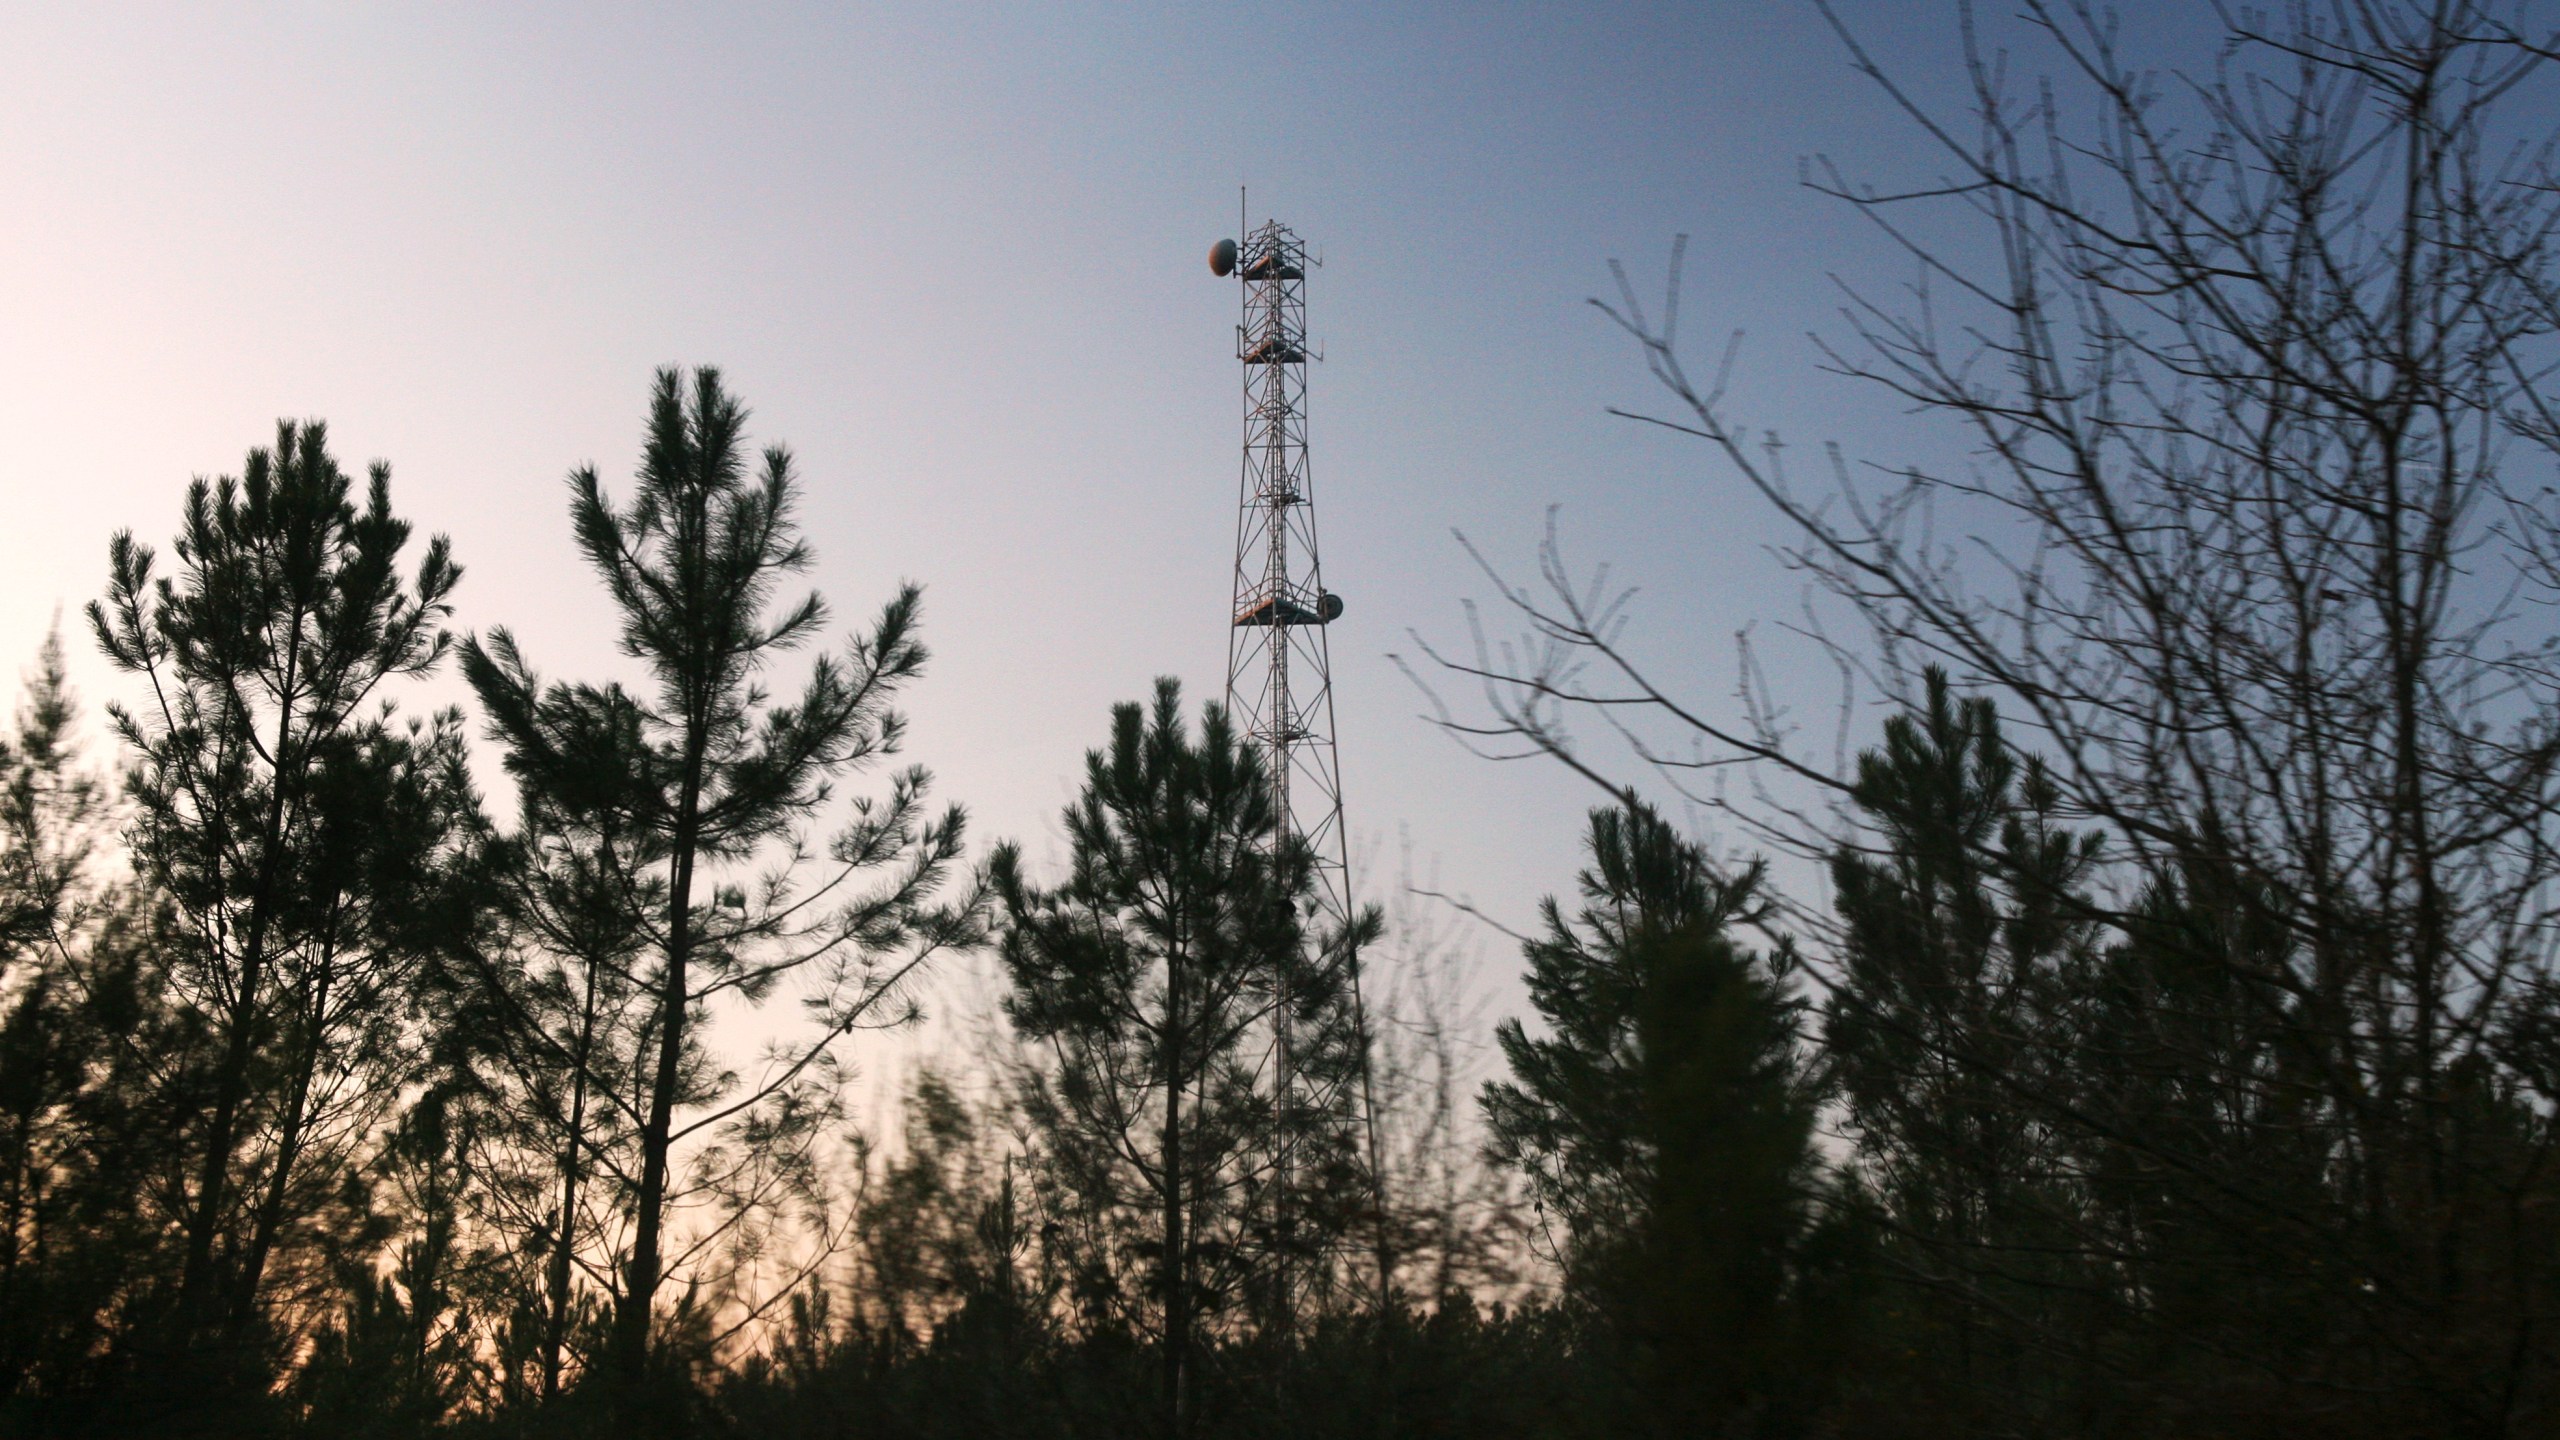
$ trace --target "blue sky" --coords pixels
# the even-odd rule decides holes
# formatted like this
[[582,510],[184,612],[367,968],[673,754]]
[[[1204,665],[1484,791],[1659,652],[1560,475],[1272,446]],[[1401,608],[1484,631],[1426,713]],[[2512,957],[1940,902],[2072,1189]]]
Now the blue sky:
[[[1737,629],[1785,622],[1798,590],[1766,553],[1778,532],[1693,444],[1604,414],[1652,398],[1636,353],[1585,305],[1620,256],[1646,279],[1689,232],[1692,334],[1748,333],[1734,403],[1756,425],[1882,461],[1921,439],[1887,405],[1818,374],[1806,331],[1835,326],[1835,270],[1890,286],[1906,271],[1849,213],[1798,185],[1799,161],[1820,152],[1887,182],[1911,178],[1914,144],[1807,4],[1196,7],[299,5],[13,7],[0,15],[0,435],[0,664],[30,657],[55,606],[70,620],[100,590],[112,530],[165,542],[187,477],[233,470],[280,416],[327,418],[342,461],[390,460],[397,506],[457,547],[462,627],[510,626],[548,675],[616,675],[610,614],[570,549],[561,476],[580,462],[628,475],[652,367],[715,362],[803,468],[817,584],[852,621],[910,577],[927,584],[932,673],[911,695],[912,751],[993,837],[1045,854],[1108,708],[1170,672],[1205,697],[1221,680],[1239,436],[1233,292],[1201,259],[1235,224],[1239,184],[1325,257],[1311,287],[1313,447],[1328,579],[1351,607],[1333,636],[1350,821],[1390,869],[1399,833],[1445,885],[1517,925],[1540,893],[1569,887],[1586,787],[1546,766],[1485,764],[1431,729],[1387,652],[1462,639],[1461,599],[1488,593],[1451,531],[1524,575],[1551,504],[1572,552],[1639,586],[1637,645],[1710,709],[1727,703]],[[1952,8],[1876,1],[1842,13],[1934,97],[1953,76]],[[1769,634],[1778,679],[1822,704],[1831,682]],[[75,632],[84,689],[116,693]]]

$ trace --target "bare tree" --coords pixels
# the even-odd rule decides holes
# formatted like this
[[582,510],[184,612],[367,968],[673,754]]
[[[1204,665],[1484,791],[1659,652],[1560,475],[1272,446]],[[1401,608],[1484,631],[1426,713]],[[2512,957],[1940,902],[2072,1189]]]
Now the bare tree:
[[[1978,1026],[1930,1042],[2020,1110],[2070,1183],[2049,1197],[2115,1318],[2093,1336],[2018,1320],[2045,1351],[2131,1366],[2124,1335],[2166,1337],[2182,1364],[2213,1368],[2230,1402],[2489,1434],[2547,1425],[2552,1397],[2549,1112],[2560,1096],[2551,968],[2553,882],[2560,877],[2560,646],[2545,608],[2560,584],[2552,367],[2560,357],[2549,21],[2475,0],[2303,3],[2274,14],[2219,8],[2225,38],[2208,73],[2162,77],[2121,52],[2113,19],[2080,2],[2023,0],[2018,21],[2059,74],[2021,92],[2000,49],[1960,10],[1972,105],[1960,121],[1926,108],[1825,8],[1858,70],[1883,88],[1945,170],[1926,184],[1883,192],[1817,163],[1809,177],[1904,248],[1918,277],[1897,299],[1853,288],[1828,365],[1955,429],[1961,461],[1858,472],[1836,454],[1825,482],[1808,488],[1726,403],[1723,366],[1702,382],[1677,343],[1679,264],[1658,310],[1626,284],[1602,309],[1638,343],[1673,409],[1644,418],[1702,440],[1728,473],[1794,527],[1785,558],[1860,620],[1863,642],[1824,642],[1845,674],[1919,713],[1925,664],[1996,701],[2050,786],[2056,821],[2095,833],[2106,857],[2060,901],[2100,932],[2090,969],[2064,975],[2045,1044],[1998,1050]],[[1446,718],[1490,749],[1554,754],[1615,788],[1612,764],[1574,738],[1571,717],[1598,717],[1662,775],[1769,845],[1816,857],[1868,846],[1845,753],[1815,754],[1747,662],[1738,715],[1687,699],[1633,660],[1609,590],[1579,586],[1550,546],[1542,587],[1504,586],[1526,640],[1442,659],[1485,685],[1484,710]],[[2265,1258],[2200,1312],[2173,1312],[2144,1265],[2185,1244]],[[2250,1325],[2242,1298],[2283,1271],[2288,1325]],[[2141,1107],[2167,1087],[2221,1097],[2187,1125]],[[2065,1032],[2087,1043],[2062,1074],[2048,1064]],[[2101,1179],[2152,1176],[2139,1204]]]
[[1489,1031],[1469,928],[1459,919],[1473,907],[1440,894],[1435,883],[1418,883],[1407,852],[1396,893],[1386,904],[1376,972],[1388,979],[1376,1008],[1372,1062],[1396,1289],[1405,1300],[1433,1311],[1465,1310],[1481,1301],[1519,1300],[1532,1293],[1542,1268],[1531,1251],[1526,1208],[1513,1171],[1488,1163],[1473,1096],[1488,1071]]

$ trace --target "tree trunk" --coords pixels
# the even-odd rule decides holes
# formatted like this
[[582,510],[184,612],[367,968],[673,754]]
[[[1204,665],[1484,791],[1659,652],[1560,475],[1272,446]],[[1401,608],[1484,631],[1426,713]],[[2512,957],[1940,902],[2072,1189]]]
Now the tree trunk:
[[251,1239],[233,1283],[227,1323],[234,1343],[245,1339],[256,1312],[258,1289],[276,1236],[281,1227],[293,1165],[298,1159],[307,1121],[311,1083],[319,1061],[329,993],[330,964],[336,959],[334,953],[322,956],[320,980],[309,1005],[303,1041],[293,1067],[292,1087],[280,1124],[277,1152],[267,1188],[253,1221]]
[[[680,803],[673,849],[666,973],[661,989],[661,1035],[648,1117],[642,1132],[642,1172],[635,1200],[634,1234],[616,1329],[619,1368],[624,1379],[635,1384],[646,1375],[653,1296],[660,1282],[661,1234],[673,1111],[680,1077],[690,942],[690,893],[698,834],[699,759],[689,765]],[[699,752],[699,739],[688,748]]]
[[1184,1078],[1181,1066],[1184,1034],[1181,987],[1182,961],[1177,955],[1168,957],[1165,1048],[1166,1108],[1162,1140],[1164,1254],[1161,1262],[1165,1288],[1163,1377],[1167,1436],[1179,1440],[1186,1434],[1185,1387],[1191,1323],[1189,1304],[1188,1248],[1185,1225],[1181,1112]]
[[547,1401],[557,1398],[569,1300],[588,1074],[596,1022],[596,970],[588,965],[579,1041],[574,1057],[572,1101],[561,1158],[561,1190],[557,1224],[547,1270],[546,1314],[541,1352],[542,1396]]
[[[284,660],[274,743],[269,753],[271,790],[257,877],[253,886],[240,978],[231,1011],[223,1061],[216,1078],[215,1102],[207,1131],[206,1150],[200,1167],[196,1201],[186,1226],[187,1252],[181,1277],[179,1311],[185,1339],[191,1343],[201,1335],[215,1306],[213,1249],[235,1144],[239,1109],[244,1102],[259,989],[264,979],[266,936],[279,855],[286,826],[287,771],[295,690],[300,672],[298,646],[288,644]],[[290,611],[289,635],[300,637],[304,616],[298,604]],[[216,864],[226,837],[217,834]]]

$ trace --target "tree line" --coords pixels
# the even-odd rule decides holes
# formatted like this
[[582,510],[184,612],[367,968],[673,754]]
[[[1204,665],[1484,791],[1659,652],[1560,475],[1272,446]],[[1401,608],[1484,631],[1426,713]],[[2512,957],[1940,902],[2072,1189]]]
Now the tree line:
[[[1817,639],[1868,695],[1830,757],[1810,748],[1748,654],[1737,708],[1693,704],[1628,651],[1622,610],[1547,554],[1544,587],[1502,586],[1528,642],[1438,657],[1482,699],[1441,716],[1465,740],[1549,756],[1600,783],[1581,872],[1517,940],[1534,1016],[1493,1027],[1499,1074],[1474,1086],[1445,949],[1409,913],[1329,914],[1253,746],[1172,682],[1110,714],[1048,874],[1008,843],[979,852],[904,749],[898,697],[924,676],[920,593],[904,587],[838,646],[793,514],[799,475],[711,369],[657,376],[632,486],[570,476],[571,533],[618,616],[626,681],[548,678],[507,630],[455,634],[456,559],[394,511],[387,468],[347,475],[318,424],[287,424],[234,475],[189,486],[168,553],[120,534],[87,633],[119,677],[110,780],[89,753],[59,640],[37,660],[0,761],[0,1425],[22,1434],[590,1435],[2521,1435],[2550,1429],[2560,1381],[2553,882],[2560,859],[2555,372],[2560,173],[2523,102],[2560,50],[2527,13],[2450,0],[2228,13],[2216,70],[2163,81],[2094,10],[2025,0],[2019,30],[2060,72],[2027,96],[1967,11],[1969,116],[1939,118],[1839,30],[1950,174],[1901,192],[1810,172],[1920,266],[1908,303],[1857,294],[1832,363],[1963,435],[1959,457],[1808,490],[1683,360],[1676,303],[1608,302],[1676,407],[1665,417],[1792,527]],[[987,1055],[914,1073],[892,1137],[860,1134],[845,1101],[864,1035],[916,1019],[920,978],[965,953],[993,958],[1003,1029]],[[1408,1007],[1372,1026],[1351,1000],[1358,973],[1407,985]],[[515,808],[493,814],[471,766],[475,732],[505,769]],[[447,664],[469,685],[470,712],[413,708]],[[1729,826],[1738,850],[1711,849],[1645,794]]]
[[[6,765],[6,1239],[0,1257],[7,1412],[31,1431],[691,1433],[808,1364],[829,1374],[966,1326],[994,1327],[1010,1348],[1135,1346],[1155,1354],[1151,1381],[1109,1395],[1180,1434],[1200,1428],[1214,1356],[1246,1335],[1274,1343],[1396,1293],[1393,1273],[1352,1278],[1346,1234],[1413,1261],[1352,1138],[1363,1052],[1347,981],[1381,917],[1322,914],[1305,849],[1283,833],[1263,761],[1210,705],[1195,728],[1175,685],[1118,712],[1071,814],[1072,869],[1043,878],[1007,845],[972,863],[959,807],[933,805],[926,771],[899,767],[871,794],[834,793],[902,749],[896,696],[926,665],[912,585],[776,699],[778,663],[831,626],[823,599],[784,588],[807,565],[789,453],[747,446],[744,408],[709,369],[656,378],[635,487],[618,501],[590,468],[570,476],[572,533],[614,603],[638,682],[546,680],[510,632],[451,633],[458,564],[395,512],[387,466],[347,475],[320,424],[282,424],[236,475],[190,485],[170,553],[119,534],[88,631],[131,697],[107,708],[118,783],[89,768],[58,637],[31,675]],[[930,1070],[916,1081],[903,1145],[847,1144],[850,1037],[917,1018],[916,979],[939,958],[982,948],[1001,958],[1015,1036],[993,1099]],[[474,783],[464,714],[403,707],[448,660],[459,667],[518,802],[498,818]],[[1461,1294],[1491,1249],[1441,1206],[1440,1289]],[[1293,1047],[1285,1083],[1269,1064],[1279,1026]]]

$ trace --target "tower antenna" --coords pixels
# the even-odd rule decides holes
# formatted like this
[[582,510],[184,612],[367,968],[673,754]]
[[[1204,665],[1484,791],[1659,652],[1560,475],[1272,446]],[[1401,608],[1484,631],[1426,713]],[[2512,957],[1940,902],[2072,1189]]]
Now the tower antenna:
[[[1240,186],[1240,238],[1212,247],[1212,273],[1241,278],[1242,310],[1236,345],[1243,372],[1244,429],[1229,645],[1227,706],[1239,729],[1264,755],[1279,823],[1274,843],[1303,842],[1313,863],[1320,906],[1344,942],[1330,963],[1343,966],[1352,1004],[1362,1116],[1376,1208],[1377,1287],[1381,1313],[1391,1301],[1392,1262],[1344,814],[1328,636],[1345,603],[1323,583],[1308,446],[1305,282],[1314,262],[1299,235],[1275,220],[1241,229],[1244,190]],[[1287,1005],[1274,1005],[1275,1081],[1284,1104],[1296,1104],[1304,1080]],[[1282,1206],[1294,1206],[1285,1138],[1277,1177]],[[1284,1301],[1289,1289],[1289,1242],[1283,1234],[1281,1283]]]

